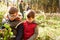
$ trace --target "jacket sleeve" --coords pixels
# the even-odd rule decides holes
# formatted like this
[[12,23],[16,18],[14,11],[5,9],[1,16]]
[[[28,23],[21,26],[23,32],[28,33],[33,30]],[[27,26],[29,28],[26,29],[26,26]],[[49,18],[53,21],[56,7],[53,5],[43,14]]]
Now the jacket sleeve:
[[34,36],[33,34],[28,40],[35,40],[37,38],[38,34],[38,27],[36,27],[35,30]]
[[17,27],[17,31],[16,40],[22,40],[23,36],[23,24],[21,24]]
[[4,17],[2,20],[2,24],[7,23],[6,19]]
[[8,22],[7,21],[4,17],[2,20],[2,29],[6,28],[3,26],[3,25]]

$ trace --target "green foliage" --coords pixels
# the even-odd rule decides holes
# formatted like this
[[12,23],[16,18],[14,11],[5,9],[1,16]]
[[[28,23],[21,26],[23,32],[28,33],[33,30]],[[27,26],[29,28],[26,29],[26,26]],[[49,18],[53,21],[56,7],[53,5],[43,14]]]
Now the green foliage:
[[10,25],[6,23],[5,25],[4,23],[4,27],[7,29],[11,28],[10,27]]
[[[38,27],[39,32],[38,33],[38,39],[36,40],[56,40],[56,37],[60,36],[60,17],[55,15],[51,17],[49,17],[47,15],[45,20],[44,15],[38,15],[36,16],[36,20],[38,24],[39,29]],[[48,18],[47,20],[47,16]]]
[[11,29],[9,24],[5,23],[4,26],[6,28],[4,32],[4,39],[2,40],[9,40],[10,37],[14,35],[13,34],[12,29]]
[[1,3],[0,4],[0,27],[2,24],[3,15],[7,12],[7,8],[5,4]]

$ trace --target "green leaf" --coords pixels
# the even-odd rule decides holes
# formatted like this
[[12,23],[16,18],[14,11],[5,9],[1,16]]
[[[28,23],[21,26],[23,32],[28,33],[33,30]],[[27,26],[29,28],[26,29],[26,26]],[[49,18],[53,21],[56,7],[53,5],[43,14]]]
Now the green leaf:
[[10,25],[6,23],[4,25],[5,28],[9,29],[10,27]]

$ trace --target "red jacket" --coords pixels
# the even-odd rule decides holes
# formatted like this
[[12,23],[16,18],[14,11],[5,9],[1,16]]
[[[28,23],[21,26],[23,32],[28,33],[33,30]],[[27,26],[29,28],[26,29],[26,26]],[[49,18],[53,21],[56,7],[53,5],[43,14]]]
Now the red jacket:
[[24,25],[24,40],[26,40],[30,38],[34,33],[36,27],[36,23],[30,23],[26,21],[25,21],[23,25]]

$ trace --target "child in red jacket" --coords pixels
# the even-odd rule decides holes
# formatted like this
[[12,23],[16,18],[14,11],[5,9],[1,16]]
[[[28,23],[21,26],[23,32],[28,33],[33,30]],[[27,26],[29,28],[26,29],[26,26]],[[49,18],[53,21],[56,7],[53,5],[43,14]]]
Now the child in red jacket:
[[23,23],[24,29],[24,40],[35,40],[38,34],[37,24],[36,24],[34,20],[35,16],[35,12],[31,10],[30,9],[27,13],[27,18],[25,22]]

